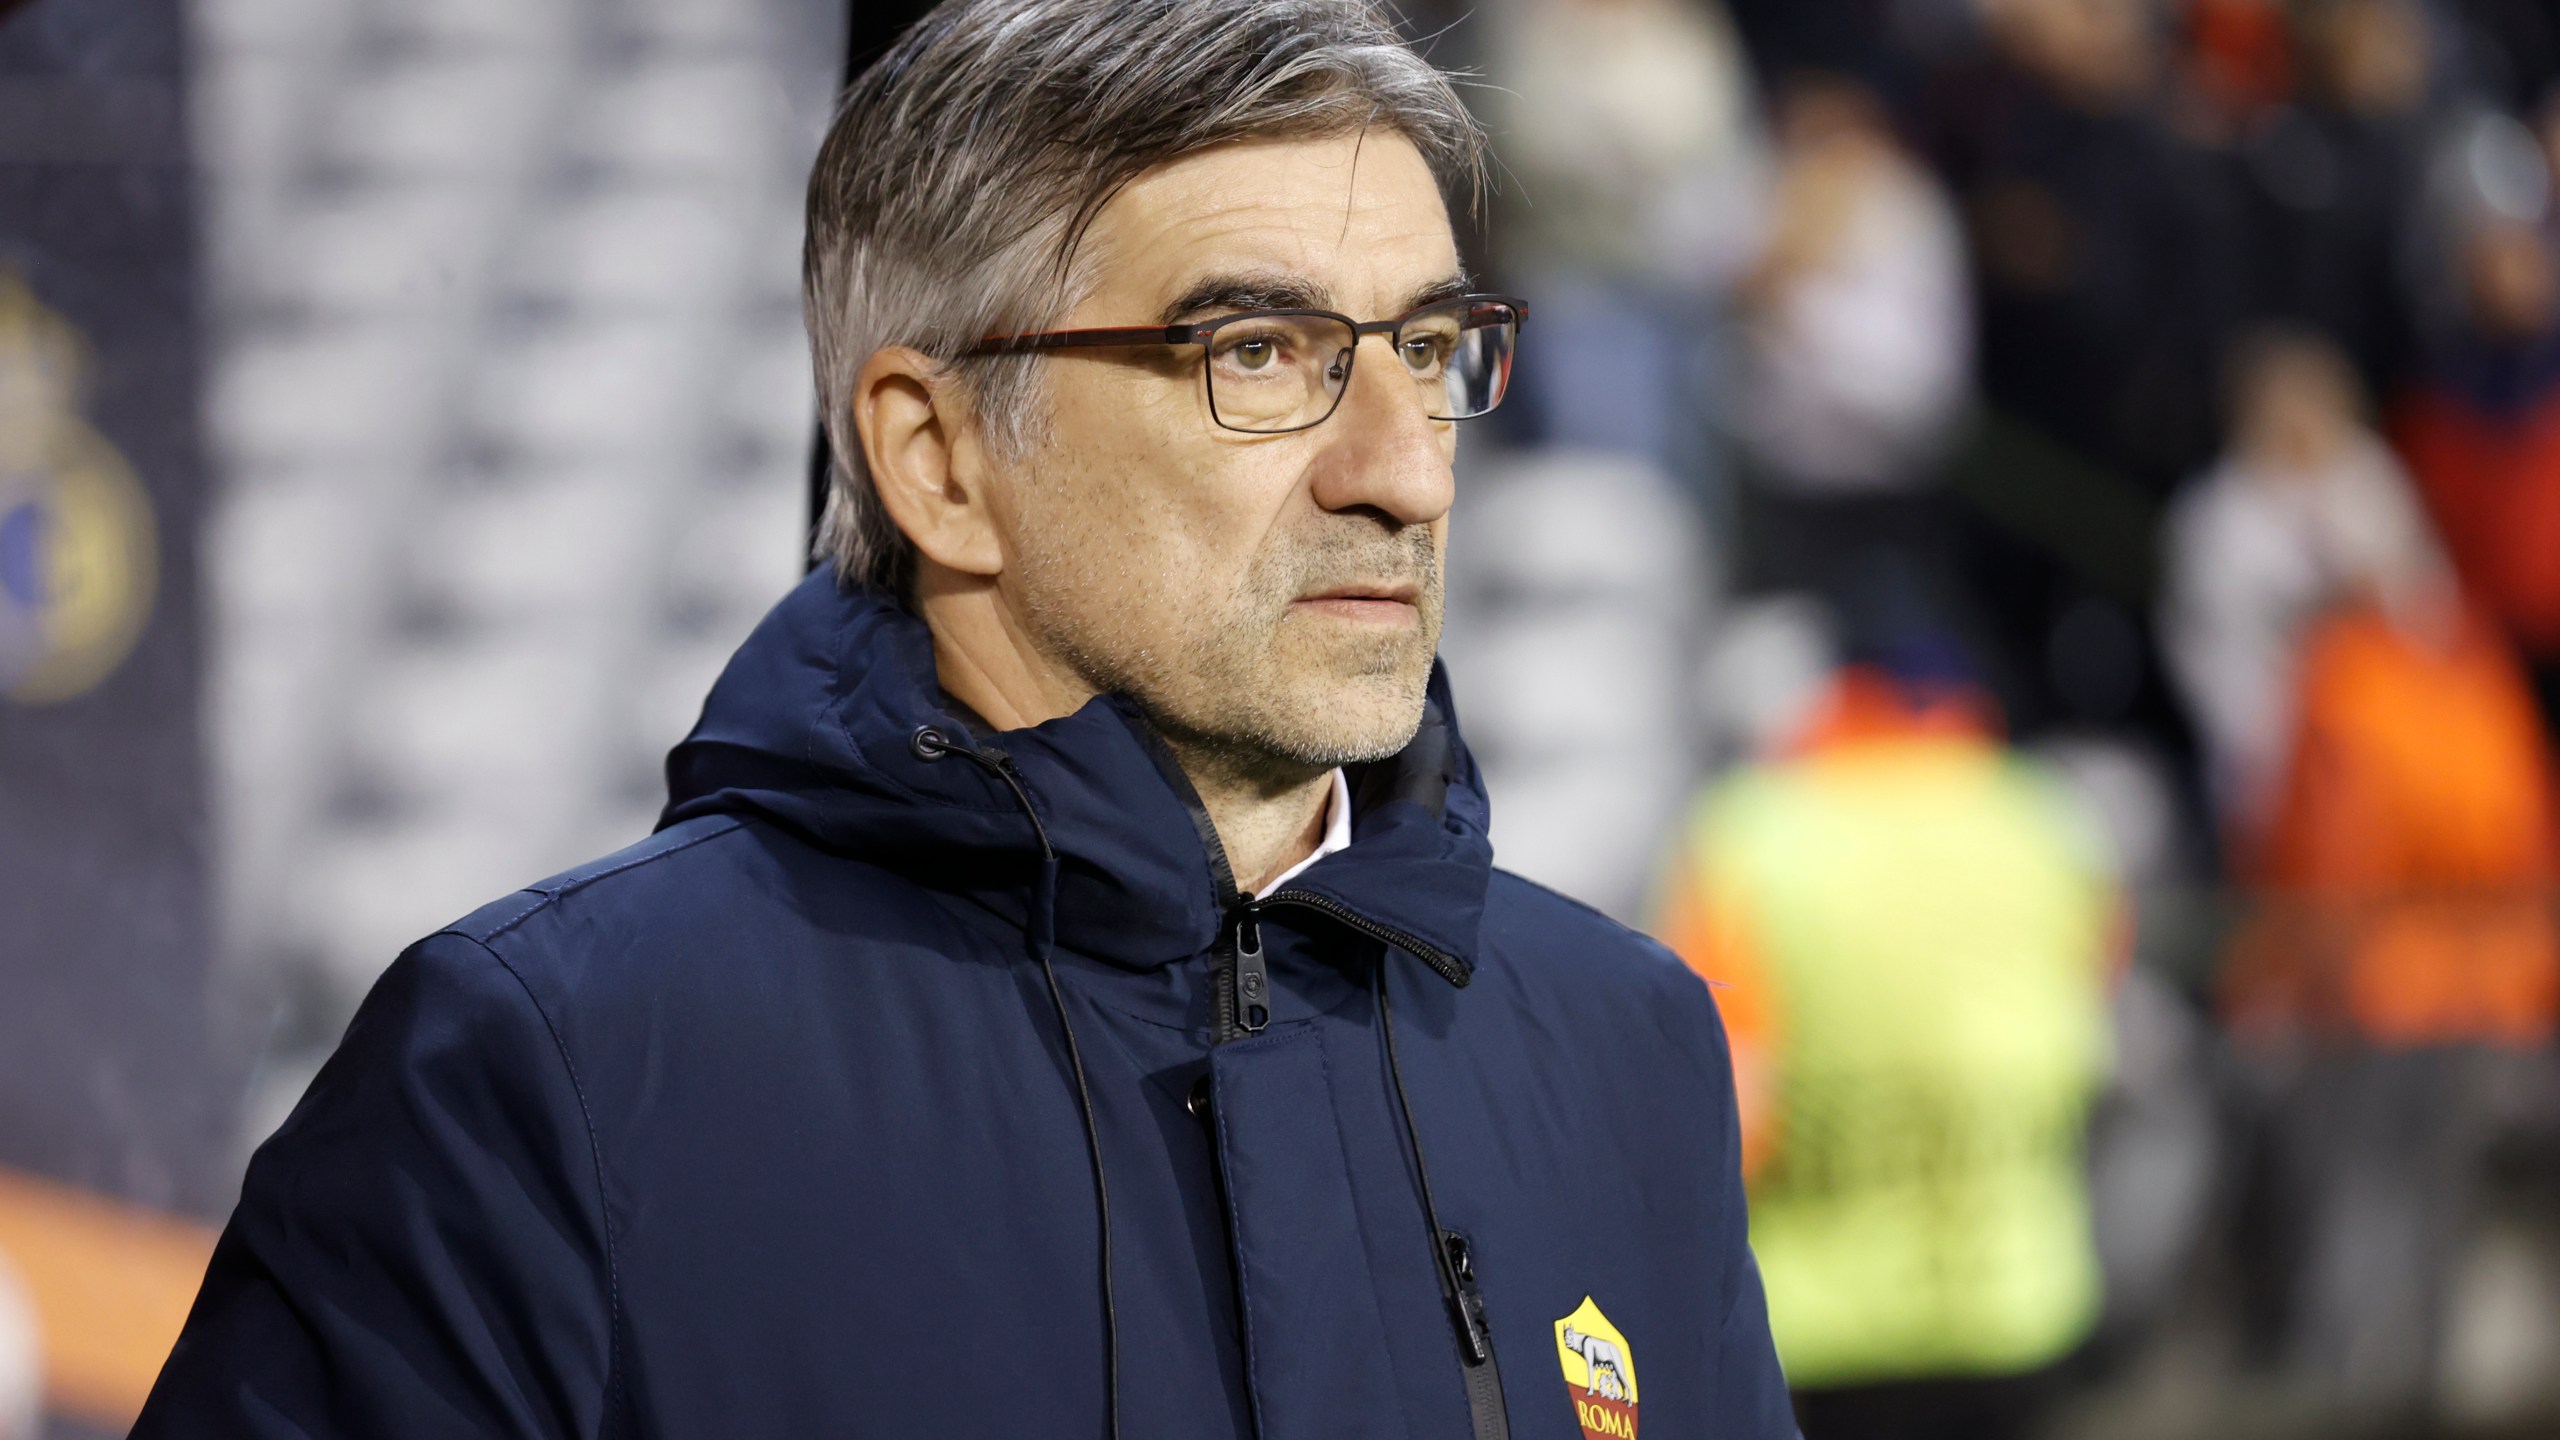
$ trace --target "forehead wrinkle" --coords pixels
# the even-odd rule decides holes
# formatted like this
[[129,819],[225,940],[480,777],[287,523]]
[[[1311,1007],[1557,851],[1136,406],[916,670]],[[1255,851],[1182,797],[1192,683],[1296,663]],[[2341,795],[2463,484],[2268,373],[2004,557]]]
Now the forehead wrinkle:
[[[1399,166],[1365,155],[1366,134],[1353,133],[1328,155],[1292,143],[1288,160],[1272,167],[1235,165],[1243,148],[1224,151],[1207,164],[1183,161],[1138,179],[1108,202],[1089,240],[1112,255],[1111,297],[1092,292],[1082,323],[1133,323],[1161,312],[1163,324],[1181,318],[1177,302],[1228,299],[1247,308],[1351,308],[1382,305],[1375,319],[1397,314],[1444,293],[1446,276],[1464,275],[1436,184],[1429,185],[1429,206],[1416,207],[1399,187],[1388,195],[1370,193],[1402,174]],[[1209,281],[1244,280],[1229,295],[1212,294]],[[1341,273],[1347,263],[1357,271],[1393,266],[1389,274]],[[1340,214],[1338,234],[1326,234],[1327,219]],[[1420,271],[1431,278],[1418,284],[1404,278]],[[1152,257],[1163,265],[1123,265]]]
[[[1366,304],[1377,313],[1354,318],[1386,318],[1466,291],[1471,279],[1446,232],[1411,230],[1369,237],[1363,251],[1393,269],[1387,274],[1329,276],[1323,272],[1339,269],[1349,247],[1311,242],[1300,226],[1248,223],[1192,237],[1161,289],[1160,323],[1171,324],[1189,314],[1221,304],[1237,308],[1312,308],[1347,312]],[[1406,267],[1405,240],[1417,240],[1434,253]],[[1335,288],[1345,279],[1366,292],[1349,294]],[[1419,270],[1423,278],[1402,281]]]
[[[1330,297],[1330,288],[1306,276],[1304,237],[1266,200],[1237,198],[1193,209],[1181,204],[1181,196],[1153,197],[1096,227],[1095,248],[1123,292],[1118,304],[1167,302],[1205,288],[1210,280],[1233,280],[1242,288],[1303,291],[1312,287]],[[1122,261],[1142,261],[1150,256],[1167,261],[1160,280],[1122,268]],[[1176,312],[1166,307],[1167,324]]]

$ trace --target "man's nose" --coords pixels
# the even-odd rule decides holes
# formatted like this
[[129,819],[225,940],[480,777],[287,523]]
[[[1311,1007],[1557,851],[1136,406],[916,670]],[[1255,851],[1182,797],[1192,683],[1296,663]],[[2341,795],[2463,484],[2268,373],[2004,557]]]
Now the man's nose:
[[1317,431],[1325,448],[1314,473],[1313,498],[1328,511],[1373,508],[1403,524],[1430,524],[1446,514],[1454,500],[1450,422],[1428,419],[1423,393],[1406,372],[1390,335],[1361,337],[1382,343],[1351,366],[1347,391],[1331,419]]

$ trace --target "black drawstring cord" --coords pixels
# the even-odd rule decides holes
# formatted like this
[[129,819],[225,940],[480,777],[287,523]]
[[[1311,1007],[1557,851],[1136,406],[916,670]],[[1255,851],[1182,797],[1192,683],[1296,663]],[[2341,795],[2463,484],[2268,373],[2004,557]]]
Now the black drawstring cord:
[[1372,975],[1372,987],[1387,1050],[1390,1075],[1415,1171],[1435,1264],[1457,1338],[1475,1440],[1510,1440],[1507,1408],[1494,1358],[1488,1313],[1475,1280],[1473,1259],[1465,1240],[1441,1226],[1400,1061],[1387,983],[1387,958],[1395,949],[1383,949]]
[[962,747],[936,727],[923,726],[912,733],[909,748],[920,759],[932,762],[950,754],[965,757],[1007,785],[1034,830],[1042,858],[1032,914],[1026,921],[1026,937],[1041,968],[1066,1045],[1087,1136],[1099,1214],[1103,1301],[1106,1321],[1106,1391],[1108,1435],[1119,1440],[1119,1342],[1112,1264],[1112,1232],[1107,1185],[1098,1124],[1078,1040],[1055,973],[1053,958],[1058,859],[1025,786],[1001,752]]
[[[1119,1342],[1112,1265],[1112,1232],[1106,1176],[1097,1120],[1078,1040],[1062,995],[1052,959],[1055,902],[1059,864],[1053,852],[1048,852],[1043,834],[1044,855],[1038,887],[1040,927],[1035,944],[1046,985],[1065,1040],[1084,1120],[1094,1177],[1100,1228],[1100,1256],[1106,1328],[1106,1396],[1108,1435],[1119,1440]],[[1014,784],[1018,796],[1023,793],[1018,781]]]
[[[1456,1314],[1460,1335],[1471,1351],[1479,1344],[1465,1311],[1459,1278],[1447,1248],[1451,1238],[1440,1222],[1399,1059],[1386,982],[1386,958],[1393,951],[1383,951],[1372,975],[1372,987],[1385,1039],[1391,1077],[1415,1169],[1436,1267],[1446,1300]],[[1471,1353],[1465,1357],[1471,1366],[1483,1364],[1486,1354]]]

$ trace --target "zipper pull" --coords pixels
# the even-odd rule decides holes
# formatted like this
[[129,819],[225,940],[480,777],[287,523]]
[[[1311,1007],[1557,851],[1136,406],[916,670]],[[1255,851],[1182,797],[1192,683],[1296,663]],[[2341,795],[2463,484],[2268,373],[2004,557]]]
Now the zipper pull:
[[1256,910],[1248,904],[1238,914],[1233,952],[1235,1019],[1237,1027],[1242,1033],[1255,1034],[1265,1029],[1269,1021],[1270,982]]
[[1450,1301],[1463,1355],[1469,1367],[1482,1366],[1491,1359],[1492,1353],[1486,1309],[1472,1266],[1471,1254],[1465,1238],[1453,1232],[1443,1232],[1441,1240],[1454,1288]]

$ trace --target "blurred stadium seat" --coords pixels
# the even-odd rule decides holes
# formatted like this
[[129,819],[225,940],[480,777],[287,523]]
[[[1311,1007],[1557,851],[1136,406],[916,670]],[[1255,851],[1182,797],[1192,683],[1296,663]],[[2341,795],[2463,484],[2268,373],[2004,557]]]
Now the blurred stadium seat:
[[834,82],[838,7],[787,0],[449,0],[427,7],[354,0],[211,0],[197,7],[217,307],[210,424],[227,482],[209,550],[219,652],[214,727],[227,943],[238,1006],[268,1056],[242,1145],[277,1121],[372,979],[405,943],[491,896],[646,833],[658,799],[657,767],[729,650],[794,577],[810,410],[797,296],[798,194]]

